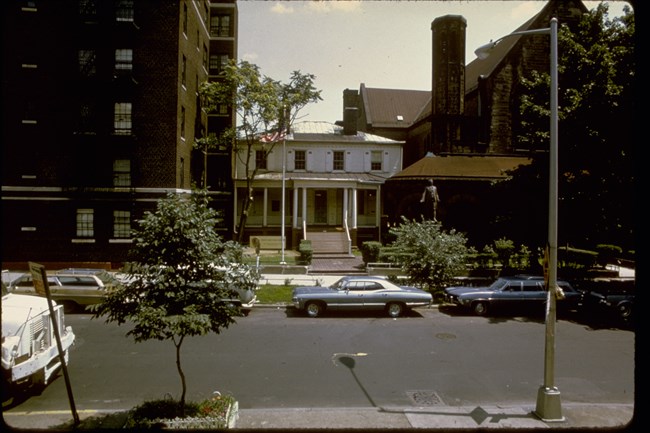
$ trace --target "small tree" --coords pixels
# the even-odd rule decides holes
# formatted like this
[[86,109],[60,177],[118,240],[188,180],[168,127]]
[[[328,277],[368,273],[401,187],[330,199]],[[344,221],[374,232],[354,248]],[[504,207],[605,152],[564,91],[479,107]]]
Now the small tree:
[[130,282],[108,292],[103,302],[93,307],[94,318],[106,316],[106,321],[121,324],[132,321],[135,326],[126,335],[132,336],[136,342],[151,340],[171,340],[176,348],[176,364],[182,385],[180,404],[181,414],[185,407],[186,383],[181,364],[181,346],[186,337],[205,335],[211,332],[218,333],[236,321],[234,317],[243,315],[240,309],[225,301],[236,296],[235,288],[254,290],[260,277],[255,269],[236,263],[242,255],[241,245],[231,242],[223,242],[214,229],[216,220],[215,211],[208,207],[208,198],[206,190],[180,195],[170,193],[165,199],[159,201],[155,213],[147,212],[144,219],[139,221],[139,229],[134,231],[135,244],[131,252],[133,259]]
[[469,250],[466,246],[467,240],[464,235],[453,230],[444,233],[441,223],[431,220],[425,220],[420,222],[410,221],[402,216],[402,224],[389,230],[396,237],[390,246],[393,251],[392,261],[399,263],[412,284],[420,286],[428,290],[433,294],[447,286],[453,282],[453,278],[459,275],[465,270],[466,258]]
[[[210,112],[221,106],[233,106],[237,114],[237,126],[223,131],[220,137],[214,139],[215,145],[222,145],[229,142],[234,155],[241,160],[245,168],[246,190],[237,230],[237,241],[243,243],[243,234],[253,196],[253,182],[258,171],[254,150],[261,150],[265,160],[275,146],[290,129],[300,110],[310,103],[322,100],[320,93],[314,86],[315,76],[295,71],[291,74],[289,82],[285,84],[262,75],[258,66],[245,61],[238,63],[232,59],[218,81],[202,83],[199,91],[206,109]],[[203,144],[209,139],[199,140],[199,146],[208,147]],[[259,144],[263,138],[263,145]]]

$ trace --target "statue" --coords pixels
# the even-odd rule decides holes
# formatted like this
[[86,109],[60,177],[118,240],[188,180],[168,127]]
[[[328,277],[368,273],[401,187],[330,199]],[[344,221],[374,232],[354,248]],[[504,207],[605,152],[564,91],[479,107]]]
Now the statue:
[[433,179],[429,179],[428,184],[423,192],[420,202],[425,204],[425,208],[427,216],[437,222],[437,206],[439,201],[439,197],[438,193],[437,188],[434,184]]

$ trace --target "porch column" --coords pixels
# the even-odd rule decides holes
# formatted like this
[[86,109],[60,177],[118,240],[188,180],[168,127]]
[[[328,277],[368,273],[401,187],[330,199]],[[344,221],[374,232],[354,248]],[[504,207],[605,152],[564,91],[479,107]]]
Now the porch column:
[[305,186],[302,190],[303,199],[302,202],[302,221],[303,221],[305,226],[306,226],[307,220],[307,189]]
[[294,229],[299,227],[298,222],[298,203],[299,205],[298,196],[299,198],[298,192],[298,188],[294,186],[293,191],[293,218],[292,216],[293,221],[292,226]]
[[348,214],[349,203],[348,202],[349,199],[348,188],[344,188],[343,191],[343,205],[342,209],[343,215],[342,217],[344,226],[348,224],[346,219]]
[[268,195],[268,188],[265,187],[263,191],[264,191],[263,196],[263,227],[267,227],[267,215]]
[[352,189],[352,221],[351,228],[353,229],[357,229],[357,215],[358,211],[357,204],[357,189],[356,187]]

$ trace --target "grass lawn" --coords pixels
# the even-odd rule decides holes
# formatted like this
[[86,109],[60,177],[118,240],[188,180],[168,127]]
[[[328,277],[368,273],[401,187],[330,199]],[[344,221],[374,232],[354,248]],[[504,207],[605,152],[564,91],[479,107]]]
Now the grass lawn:
[[297,286],[291,285],[281,285],[265,284],[260,286],[259,290],[256,292],[259,304],[271,304],[284,303],[288,304],[291,303],[291,297],[293,288]]

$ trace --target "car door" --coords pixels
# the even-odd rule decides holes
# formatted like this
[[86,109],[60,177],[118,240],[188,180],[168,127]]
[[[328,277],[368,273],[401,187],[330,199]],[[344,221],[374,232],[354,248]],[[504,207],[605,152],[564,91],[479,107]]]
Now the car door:
[[501,289],[494,292],[490,301],[492,305],[500,309],[515,309],[519,307],[521,300],[522,293],[521,286],[521,281],[508,281]]
[[363,297],[364,305],[364,309],[375,309],[379,310],[385,308],[386,305],[392,298],[389,291],[381,284],[375,281],[366,281],[364,284],[364,293]]
[[538,311],[543,308],[547,300],[547,293],[545,289],[543,281],[537,280],[528,280],[523,282],[522,303],[522,307],[531,310]]
[[100,302],[104,295],[102,288],[95,277],[90,276],[58,276],[61,285],[52,291],[52,297],[57,300],[69,300],[81,305],[87,305]]
[[357,309],[362,307],[364,302],[365,288],[364,281],[351,280],[344,283],[338,293],[335,301],[328,304],[328,308],[333,307],[339,309]]

